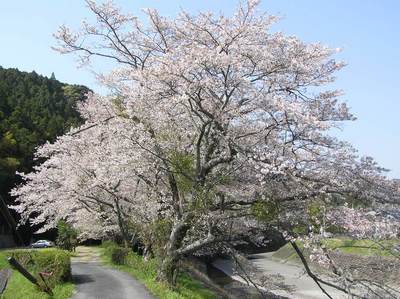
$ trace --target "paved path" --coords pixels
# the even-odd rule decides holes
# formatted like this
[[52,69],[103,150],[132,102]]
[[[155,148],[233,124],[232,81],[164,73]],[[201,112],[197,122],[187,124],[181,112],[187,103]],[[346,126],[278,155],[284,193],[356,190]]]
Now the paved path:
[[72,258],[72,274],[74,282],[76,285],[76,293],[71,299],[155,299],[144,286],[127,274],[101,265],[99,258],[99,254],[94,249],[86,247],[77,247],[77,257]]

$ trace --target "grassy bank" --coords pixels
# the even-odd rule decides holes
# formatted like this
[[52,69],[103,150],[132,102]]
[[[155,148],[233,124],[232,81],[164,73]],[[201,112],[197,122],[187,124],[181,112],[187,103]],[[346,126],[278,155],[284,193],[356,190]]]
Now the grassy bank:
[[0,251],[0,269],[6,268],[10,268],[7,259],[9,256],[13,256],[30,271],[30,273],[36,276],[38,272],[54,272],[49,281],[49,283],[53,288],[54,296],[51,296],[41,291],[24,277],[17,271],[13,270],[12,275],[2,299],[66,299],[71,297],[75,286],[70,282],[68,282],[70,274],[70,269],[69,254],[64,251],[56,249],[42,249],[40,250],[14,250]]
[[144,261],[142,257],[130,251],[127,256],[124,265],[117,265],[113,263],[111,257],[113,250],[117,245],[107,242],[106,244],[100,247],[103,261],[107,264],[117,269],[128,273],[145,285],[152,294],[159,298],[166,299],[216,299],[217,297],[212,293],[201,285],[201,283],[193,279],[188,275],[184,273],[178,275],[176,288],[172,289],[166,285],[157,281],[156,282],[157,270],[157,265],[156,260],[152,259],[148,261]]
[[[400,257],[400,253],[393,252],[393,245],[400,244],[400,240],[397,239],[387,240],[376,242],[372,240],[365,239],[359,240],[344,238],[331,238],[323,241],[324,245],[328,248],[332,250],[337,250],[342,253],[349,254],[353,254],[361,256],[374,256],[391,257],[396,256]],[[274,258],[281,260],[296,262],[300,262],[300,261],[291,245],[288,243],[273,254]],[[298,243],[298,246],[302,248],[303,247],[301,243]]]
[[392,249],[395,244],[400,244],[400,240],[396,239],[384,240],[377,242],[373,240],[363,239],[365,240],[355,240],[343,238],[333,238],[331,239],[326,239],[325,243],[328,248],[334,250],[338,250],[345,253],[355,254],[365,256],[392,256],[396,254]]

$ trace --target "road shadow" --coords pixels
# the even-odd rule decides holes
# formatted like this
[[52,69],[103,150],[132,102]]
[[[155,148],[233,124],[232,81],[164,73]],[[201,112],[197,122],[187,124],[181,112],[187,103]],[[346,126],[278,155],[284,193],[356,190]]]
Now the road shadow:
[[93,282],[94,280],[91,275],[83,274],[76,274],[71,277],[76,285],[79,285],[87,283]]

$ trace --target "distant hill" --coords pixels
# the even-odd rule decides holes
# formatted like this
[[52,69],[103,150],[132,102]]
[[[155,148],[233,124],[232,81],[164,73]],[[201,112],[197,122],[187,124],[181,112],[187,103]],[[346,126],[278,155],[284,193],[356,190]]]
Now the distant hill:
[[83,100],[89,89],[85,86],[65,84],[56,80],[54,74],[50,78],[33,73],[23,72],[16,69],[5,69],[0,67],[0,195],[9,202],[10,198],[8,193],[14,185],[18,182],[18,178],[15,174],[16,171],[29,172],[34,164],[33,155],[36,147],[48,140],[53,141],[57,136],[61,135],[71,127],[79,125],[82,121],[75,108],[77,102]]

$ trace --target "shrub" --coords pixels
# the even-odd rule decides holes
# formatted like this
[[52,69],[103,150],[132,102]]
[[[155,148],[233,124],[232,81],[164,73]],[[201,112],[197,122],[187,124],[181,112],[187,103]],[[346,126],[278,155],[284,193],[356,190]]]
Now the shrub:
[[111,258],[112,253],[114,249],[114,248],[118,247],[118,245],[112,241],[106,240],[108,241],[103,241],[101,247],[103,248],[104,252],[105,255]]
[[123,265],[127,262],[126,261],[127,256],[130,251],[128,248],[118,247],[113,247],[112,250],[111,254],[111,258],[112,262],[118,265]]
[[60,220],[57,225],[58,233],[58,234],[56,242],[58,247],[65,250],[71,251],[75,250],[75,248],[77,245],[77,236],[78,234],[76,230],[69,224],[65,221],[64,220]]
[[33,275],[40,281],[39,272],[51,273],[51,275],[47,277],[46,281],[52,289],[56,284],[69,281],[71,280],[71,271],[70,254],[67,252],[62,250],[48,249],[43,249],[41,250],[19,250],[13,251],[11,255],[24,267]]
[[105,248],[106,249],[113,247],[117,247],[118,245],[114,242],[110,240],[104,240],[106,241],[102,241],[101,247]]
[[147,231],[144,235],[148,238],[143,238],[146,246],[150,247],[155,255],[160,257],[164,256],[164,249],[169,237],[170,233],[172,229],[172,222],[168,219],[160,219],[153,222],[147,226]]

